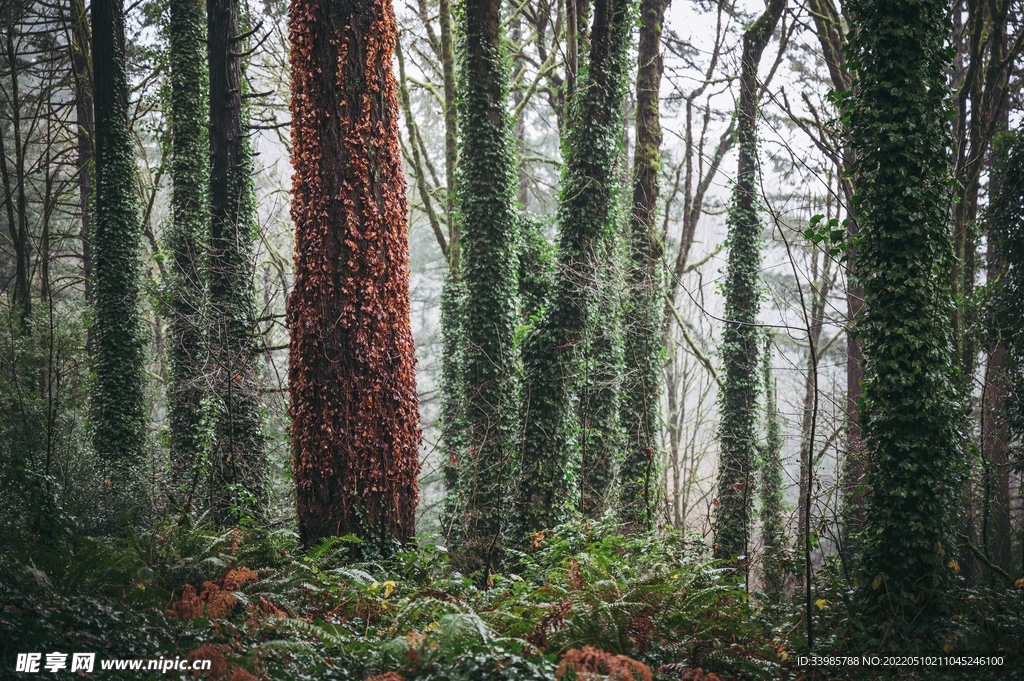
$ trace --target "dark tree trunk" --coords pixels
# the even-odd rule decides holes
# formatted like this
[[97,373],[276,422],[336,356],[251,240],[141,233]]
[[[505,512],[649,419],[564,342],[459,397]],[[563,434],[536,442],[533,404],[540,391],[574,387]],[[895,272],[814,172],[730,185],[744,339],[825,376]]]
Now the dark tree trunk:
[[[25,171],[25,147],[21,123],[22,116],[20,90],[21,69],[19,56],[15,45],[20,28],[17,15],[18,3],[10,2],[5,9],[6,28],[4,46],[9,86],[6,96],[10,112],[11,136],[11,148],[7,149],[0,133],[0,159],[10,237],[15,253],[15,280],[11,304],[22,326],[27,326],[32,310],[31,287],[32,253],[27,211],[25,187],[27,183]],[[9,156],[13,156],[13,175],[9,166]]]
[[363,538],[362,552],[390,551],[395,541],[404,542],[413,535],[417,493],[419,427],[414,367],[415,358],[409,318],[407,207],[399,152],[397,87],[391,68],[397,26],[390,0],[348,0],[331,3],[294,0],[289,17],[292,74],[293,218],[296,225],[295,282],[287,307],[291,332],[289,382],[293,422],[292,440],[301,542],[308,547],[325,537],[351,533]]
[[95,377],[92,390],[93,422],[93,443],[98,455],[109,464],[108,486],[113,490],[115,507],[138,502],[132,481],[146,455],[147,417],[145,394],[145,360],[140,309],[140,263],[142,235],[133,141],[129,126],[128,93],[124,44],[124,16],[121,0],[94,0],[91,4],[95,98],[96,166],[95,228],[92,238],[94,324],[91,335]]
[[205,314],[203,261],[209,241],[207,190],[209,179],[209,151],[206,52],[206,15],[203,0],[172,0],[170,4],[169,40],[171,79],[172,196],[171,201],[172,217],[166,248],[171,253],[169,341],[170,384],[168,388],[168,414],[172,463],[174,473],[172,497],[178,504],[188,504],[195,489],[200,462],[205,448],[205,438],[202,431],[203,399],[209,390],[205,380],[206,346],[204,335]]
[[82,269],[86,301],[91,301],[91,280],[92,274],[90,230],[94,167],[94,149],[95,127],[92,66],[90,59],[90,36],[87,12],[83,0],[72,0],[70,21],[72,38],[71,57],[75,88],[75,101],[77,125],[77,165],[79,192],[80,230]]
[[212,356],[214,364],[213,391],[216,398],[211,499],[216,521],[228,525],[238,513],[262,515],[266,502],[266,458],[260,402],[258,354],[256,340],[254,275],[254,245],[256,234],[252,154],[243,97],[245,86],[240,55],[244,50],[238,0],[210,0],[207,5],[207,44],[210,79],[210,245],[209,284]]
[[629,305],[625,320],[626,339],[623,413],[627,442],[621,469],[623,517],[628,522],[647,529],[652,525],[657,509],[656,495],[658,435],[659,391],[662,362],[661,322],[664,289],[660,272],[663,249],[657,223],[657,209],[661,163],[660,87],[662,74],[661,35],[668,0],[641,0],[640,9],[641,18],[636,86],[636,140],[633,167],[633,190],[630,226]]

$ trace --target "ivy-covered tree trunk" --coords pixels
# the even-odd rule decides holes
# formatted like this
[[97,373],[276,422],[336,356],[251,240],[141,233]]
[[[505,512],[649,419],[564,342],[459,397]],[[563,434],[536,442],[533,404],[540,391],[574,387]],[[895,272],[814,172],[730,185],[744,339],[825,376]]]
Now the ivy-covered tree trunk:
[[96,161],[95,227],[92,238],[94,320],[91,337],[95,378],[92,387],[92,441],[97,454],[106,462],[114,508],[122,510],[139,501],[134,483],[147,451],[147,412],[145,394],[145,357],[140,310],[140,263],[142,231],[138,209],[138,188],[132,136],[129,126],[128,95],[124,42],[124,15],[121,0],[93,0],[91,8],[95,97]]
[[69,21],[71,30],[71,61],[75,90],[75,104],[77,131],[77,167],[79,190],[80,232],[82,267],[86,302],[91,301],[91,283],[92,278],[90,225],[92,212],[94,164],[95,118],[93,95],[93,78],[90,48],[89,16],[83,0],[71,0]]
[[618,163],[621,147],[629,43],[634,19],[633,4],[628,0],[598,0],[594,3],[589,59],[570,105],[569,130],[565,140],[561,200],[558,211],[559,235],[557,278],[548,307],[523,347],[526,382],[524,437],[519,495],[520,528],[531,533],[555,526],[563,519],[568,504],[574,503],[572,488],[577,477],[578,428],[573,410],[582,349],[595,322],[599,261],[620,226],[621,209],[616,183],[619,179]]
[[760,514],[763,551],[762,577],[764,593],[771,597],[784,596],[786,573],[786,550],[787,538],[783,516],[783,466],[781,458],[783,442],[780,416],[777,404],[777,385],[771,370],[772,356],[770,339],[765,344],[762,359],[762,377],[765,400],[765,413],[766,435],[760,464],[761,482],[761,503]]
[[460,359],[465,445],[458,466],[459,485],[463,495],[463,535],[460,553],[468,570],[496,568],[502,549],[502,536],[508,524],[507,501],[508,480],[517,430],[514,336],[517,323],[517,217],[514,203],[516,177],[508,102],[508,72],[502,53],[501,0],[466,0],[460,15],[459,49],[461,90],[458,106],[461,142],[456,183],[457,211],[461,234],[461,273],[465,294],[460,316],[462,344]]
[[465,293],[458,272],[450,268],[442,285],[440,305],[440,320],[442,347],[440,384],[441,404],[439,416],[441,463],[445,486],[441,516],[442,532],[449,548],[456,549],[462,540],[464,528],[464,498],[459,481],[459,463],[465,452],[465,438],[460,364],[461,314]]
[[461,278],[461,242],[458,218],[455,208],[455,178],[458,160],[458,115],[456,103],[456,75],[451,3],[447,0],[439,0],[438,10],[444,102],[445,143],[446,212],[448,231],[448,268],[442,287],[440,317],[442,345],[440,391],[441,402],[440,417],[440,444],[445,490],[442,512],[442,531],[450,548],[456,546],[461,538],[463,497],[458,484],[458,462],[464,452],[462,436],[460,370],[458,353],[460,337],[461,302],[464,294]]
[[624,287],[622,267],[624,245],[619,234],[611,234],[601,246],[594,297],[594,321],[585,335],[578,382],[578,408],[580,459],[580,499],[583,516],[590,518],[600,517],[609,505],[614,476],[621,459],[625,436],[622,420],[622,377],[624,369],[623,306],[620,296]]
[[725,324],[721,346],[723,377],[720,399],[718,505],[714,521],[716,558],[749,557],[749,536],[754,495],[754,466],[757,442],[756,415],[758,396],[758,345],[761,335],[757,322],[761,295],[760,269],[762,254],[762,227],[758,214],[757,114],[759,94],[758,67],[764,50],[785,7],[785,0],[769,0],[765,10],[744,32],[736,131],[738,147],[737,179],[728,218],[728,237],[729,253],[725,283]]
[[349,0],[331,3],[295,0],[290,9],[292,100],[293,220],[296,226],[295,283],[287,305],[291,332],[289,368],[294,464],[301,543],[309,547],[325,537],[351,533],[363,539],[362,554],[387,553],[413,535],[417,495],[419,433],[414,351],[409,316],[409,259],[407,207],[399,148],[397,87],[391,67],[397,27],[390,0]]
[[243,97],[245,89],[240,55],[244,50],[238,0],[209,0],[207,5],[210,88],[210,237],[209,286],[214,404],[214,440],[212,456],[211,504],[218,523],[231,524],[240,515],[262,515],[267,501],[266,459],[259,385],[259,358],[256,340],[254,273],[254,245],[257,231],[253,179],[253,161]]
[[954,370],[951,325],[954,306],[950,289],[953,255],[951,239],[946,75],[947,5],[939,0],[851,0],[850,57],[859,80],[848,105],[850,143],[856,152],[857,206],[860,229],[858,272],[867,312],[864,321],[865,390],[862,416],[868,459],[868,505],[862,543],[861,569],[867,585],[860,594],[862,634],[872,644],[903,652],[942,648],[948,603],[941,593],[953,584],[954,571],[946,564],[956,543],[950,529],[954,527],[965,453],[957,378]]
[[620,472],[622,516],[625,521],[640,527],[651,528],[657,511],[656,487],[661,368],[663,359],[661,330],[664,288],[661,276],[663,249],[656,220],[661,162],[660,88],[662,71],[661,34],[668,0],[641,0],[636,91],[636,121],[632,207],[629,236],[630,255],[628,272],[629,298],[625,320],[625,362],[623,414],[627,441]]
[[206,394],[205,281],[203,269],[209,234],[207,191],[209,180],[209,151],[206,52],[206,12],[203,0],[171,0],[168,33],[170,56],[171,93],[170,129],[172,141],[172,190],[171,203],[172,217],[167,237],[167,248],[172,258],[169,291],[169,346],[170,384],[168,388],[168,414],[174,490],[171,495],[178,503],[187,503],[194,489],[199,466],[206,447],[203,431],[203,401]]

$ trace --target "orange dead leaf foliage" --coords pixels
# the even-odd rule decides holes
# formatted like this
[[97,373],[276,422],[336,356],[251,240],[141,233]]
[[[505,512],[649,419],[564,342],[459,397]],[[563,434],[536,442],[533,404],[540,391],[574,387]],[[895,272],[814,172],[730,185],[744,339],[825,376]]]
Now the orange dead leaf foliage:
[[168,616],[176,617],[183,621],[193,619],[204,615],[214,618],[222,618],[230,614],[238,603],[238,599],[232,592],[249,582],[259,580],[255,571],[245,567],[241,567],[228,571],[221,584],[209,581],[204,582],[202,591],[198,593],[193,585],[186,584],[178,601],[173,603],[165,612]]
[[395,672],[391,671],[370,677],[365,681],[405,681],[404,677],[401,676]]
[[223,589],[231,591],[236,590],[246,583],[258,581],[258,575],[256,571],[243,566],[238,568],[228,571],[223,580]]
[[[564,678],[568,681],[621,681],[653,681],[652,671],[645,664],[624,655],[612,654],[590,646],[586,646],[581,649],[571,649],[563,655],[555,674],[556,678],[560,681]],[[565,676],[571,672],[572,676]]]

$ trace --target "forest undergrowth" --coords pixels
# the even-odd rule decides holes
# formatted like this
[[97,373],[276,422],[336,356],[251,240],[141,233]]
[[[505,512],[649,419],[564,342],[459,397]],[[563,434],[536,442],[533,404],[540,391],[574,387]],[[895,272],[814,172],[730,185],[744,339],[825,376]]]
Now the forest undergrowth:
[[[385,560],[353,564],[349,556],[355,537],[333,538],[303,552],[293,531],[248,529],[216,533],[203,525],[167,525],[120,539],[88,538],[5,553],[0,559],[0,626],[4,659],[25,651],[102,651],[105,658],[211,659],[212,667],[199,678],[250,681],[257,679],[411,681],[563,680],[568,681],[709,681],[735,679],[947,678],[954,679],[1023,678],[1014,663],[1024,659],[1024,589],[964,590],[954,605],[957,649],[1018,654],[1000,671],[958,669],[918,676],[911,670],[810,673],[800,662],[803,642],[800,604],[749,596],[732,564],[710,561],[708,548],[696,538],[664,533],[624,534],[614,522],[570,523],[547,535],[537,534],[529,551],[510,555],[508,574],[492,574],[483,584],[452,569],[445,549],[426,540]],[[843,653],[850,633],[845,584],[838,570],[825,570],[818,588],[817,654]],[[100,671],[89,678],[177,679],[181,673]]]

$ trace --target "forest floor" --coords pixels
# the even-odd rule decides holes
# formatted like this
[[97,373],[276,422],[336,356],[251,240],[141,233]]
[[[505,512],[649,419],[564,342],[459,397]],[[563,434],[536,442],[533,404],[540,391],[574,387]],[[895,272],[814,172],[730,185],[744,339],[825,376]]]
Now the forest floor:
[[[0,678],[38,678],[38,673],[11,670],[37,652],[42,673],[50,653],[97,653],[94,669],[83,678],[193,679],[180,669],[183,660],[210,660],[210,671],[196,672],[196,678],[229,680],[518,681],[546,680],[703,681],[742,679],[948,678],[953,679],[1024,678],[1024,589],[970,592],[958,617],[959,650],[1004,650],[1009,656],[1001,667],[962,669],[816,667],[807,663],[801,605],[748,595],[729,566],[709,560],[706,546],[673,533],[624,535],[611,523],[572,523],[543,539],[527,552],[512,555],[517,568],[480,585],[455,571],[444,548],[425,541],[386,560],[353,563],[349,556],[356,538],[336,538],[304,553],[291,531],[238,530],[220,533],[197,527],[166,526],[115,540],[84,537],[0,555]],[[849,611],[840,604],[853,592],[827,566],[820,577],[814,609],[818,655],[841,654],[851,632]],[[113,660],[143,660],[141,671],[102,669]],[[170,670],[146,670],[149,659]]]

